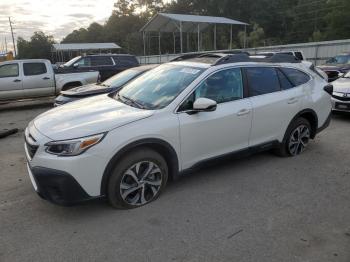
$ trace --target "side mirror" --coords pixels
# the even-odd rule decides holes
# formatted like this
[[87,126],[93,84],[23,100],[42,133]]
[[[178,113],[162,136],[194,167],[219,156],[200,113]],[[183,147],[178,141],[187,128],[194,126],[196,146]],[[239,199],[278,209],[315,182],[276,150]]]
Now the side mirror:
[[196,99],[193,105],[193,111],[198,112],[206,112],[215,111],[217,107],[217,102],[213,100],[206,98],[199,98],[197,99]]
[[78,68],[79,66],[78,62],[77,64],[76,62],[74,65],[73,63],[73,68]]
[[333,93],[333,85],[329,84],[330,85],[326,85],[324,88],[324,92],[325,90],[328,94],[332,95]]

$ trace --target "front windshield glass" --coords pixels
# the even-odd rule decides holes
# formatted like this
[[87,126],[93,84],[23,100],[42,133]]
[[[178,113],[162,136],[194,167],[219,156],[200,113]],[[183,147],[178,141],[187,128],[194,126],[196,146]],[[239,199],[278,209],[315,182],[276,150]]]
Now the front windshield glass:
[[79,57],[76,57],[70,60],[64,64],[63,63],[63,67],[69,67],[75,63],[75,62],[81,58],[81,56],[77,56]]
[[160,109],[165,107],[171,103],[180,93],[202,73],[205,69],[201,68],[180,65],[168,64],[164,64],[144,74],[142,77],[138,78],[127,85],[116,95],[123,101],[123,99],[134,102],[134,104],[140,105],[146,109]]
[[128,82],[141,73],[141,71],[140,70],[130,69],[128,70],[126,70],[108,79],[101,83],[102,86],[113,87],[120,87]]
[[327,61],[330,64],[350,64],[350,55],[342,55],[334,57]]

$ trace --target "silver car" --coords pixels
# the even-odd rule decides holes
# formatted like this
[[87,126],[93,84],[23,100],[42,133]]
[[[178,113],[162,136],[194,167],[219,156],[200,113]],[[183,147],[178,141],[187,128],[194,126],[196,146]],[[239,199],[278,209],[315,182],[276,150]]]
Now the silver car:
[[334,87],[333,91],[332,100],[332,106],[334,111],[337,111],[350,112],[350,71],[349,71],[341,77],[336,80],[336,81],[332,82],[333,87]]

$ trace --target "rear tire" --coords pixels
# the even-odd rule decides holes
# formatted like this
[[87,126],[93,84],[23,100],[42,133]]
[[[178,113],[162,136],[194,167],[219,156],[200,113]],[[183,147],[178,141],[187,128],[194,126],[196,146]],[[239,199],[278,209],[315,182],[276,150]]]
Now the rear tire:
[[273,152],[282,157],[289,157],[296,156],[302,153],[306,148],[311,138],[311,126],[308,120],[304,118],[300,117],[291,123],[287,129],[283,140],[279,147]]
[[141,148],[127,154],[126,156],[119,160],[112,173],[109,179],[107,196],[110,203],[114,208],[123,209],[129,209],[139,207],[147,204],[157,199],[160,194],[166,185],[168,178],[168,167],[166,162],[162,156],[156,151],[146,148]]

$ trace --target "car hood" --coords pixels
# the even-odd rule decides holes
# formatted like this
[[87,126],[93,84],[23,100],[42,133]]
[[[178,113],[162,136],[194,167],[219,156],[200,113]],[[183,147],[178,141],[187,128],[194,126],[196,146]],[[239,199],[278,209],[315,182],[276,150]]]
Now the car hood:
[[155,111],[135,108],[124,104],[111,98],[107,95],[100,95],[74,102],[52,109],[40,115],[34,119],[34,126],[44,135],[54,140],[63,140],[77,138],[109,131],[115,128],[152,116]]
[[328,70],[332,71],[333,70],[338,70],[336,71],[343,69],[350,69],[350,65],[348,64],[325,64],[317,67],[321,69],[322,70],[326,71]]
[[333,88],[334,91],[337,92],[346,93],[350,93],[350,79],[348,78],[340,78],[335,81],[332,82]]
[[65,96],[70,96],[75,97],[92,95],[99,94],[108,93],[112,91],[113,91],[113,89],[109,87],[105,87],[100,85],[94,84],[89,84],[91,85],[86,85],[77,87],[66,91],[61,91],[61,94]]

